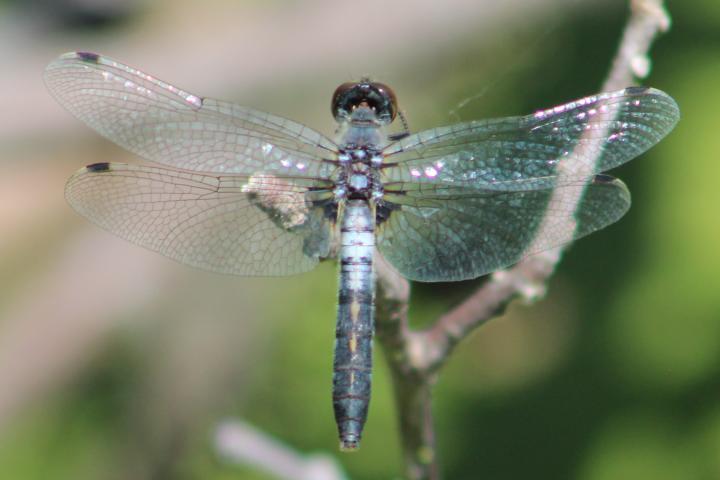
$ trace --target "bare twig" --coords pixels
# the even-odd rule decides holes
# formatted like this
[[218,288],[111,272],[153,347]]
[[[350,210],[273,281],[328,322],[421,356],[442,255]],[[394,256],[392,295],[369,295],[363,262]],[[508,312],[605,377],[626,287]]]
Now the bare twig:
[[612,67],[603,86],[603,91],[617,90],[633,83],[634,78],[644,78],[650,73],[650,61],[648,55],[651,45],[657,34],[667,31],[670,27],[671,20],[661,0],[630,0],[632,14],[625,30],[617,53],[613,61]]
[[215,442],[217,451],[227,460],[251,466],[270,474],[281,480],[343,480],[347,478],[333,458],[328,455],[302,455],[271,437],[248,424],[237,420],[232,420],[220,424],[215,433]]
[[381,256],[377,255],[376,270],[378,282],[376,316],[381,320],[377,325],[377,336],[388,361],[392,378],[401,431],[405,433],[403,437],[403,452],[407,473],[410,478],[423,478],[423,472],[431,472],[432,478],[436,478],[438,474],[435,458],[435,443],[432,425],[431,399],[430,390],[433,383],[420,365],[425,352],[420,343],[424,337],[423,333],[411,331],[408,324],[407,312],[410,289],[407,281],[396,272],[392,268]]
[[[518,296],[530,301],[543,296],[547,279],[551,276],[562,255],[563,246],[527,258],[510,269],[494,273],[486,283],[460,305],[438,319],[431,328],[418,332],[410,331],[407,321],[407,302],[409,297],[407,283],[383,265],[378,268],[377,335],[390,365],[400,418],[400,432],[408,479],[439,479],[430,406],[431,402],[431,388],[439,369],[444,363],[457,343],[473,330],[498,314],[509,301]],[[669,28],[670,21],[661,0],[630,0],[631,14],[611,69],[603,86],[603,91],[618,90],[631,84],[636,77],[645,77],[650,71],[648,52],[655,35]],[[581,142],[571,155],[596,156],[602,151],[594,141]],[[548,216],[541,224],[536,238],[541,238],[547,230],[557,230],[559,225]],[[578,189],[573,198],[555,198],[555,193],[549,201],[579,202],[582,191]],[[575,226],[571,220],[562,228],[571,240]],[[572,171],[573,178],[592,175],[592,165],[585,172]],[[561,163],[558,168],[559,177],[566,176]]]

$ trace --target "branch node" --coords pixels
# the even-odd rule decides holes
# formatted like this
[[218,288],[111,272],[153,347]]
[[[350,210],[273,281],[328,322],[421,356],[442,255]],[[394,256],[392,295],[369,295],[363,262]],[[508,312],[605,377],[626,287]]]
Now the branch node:
[[671,26],[671,17],[663,5],[661,0],[632,0],[631,3],[632,15],[641,15],[655,21],[657,28],[660,32],[665,32],[669,30]]
[[638,78],[644,78],[648,76],[650,72],[651,68],[651,63],[649,57],[646,55],[638,54],[633,57],[630,62],[630,65],[633,75]]

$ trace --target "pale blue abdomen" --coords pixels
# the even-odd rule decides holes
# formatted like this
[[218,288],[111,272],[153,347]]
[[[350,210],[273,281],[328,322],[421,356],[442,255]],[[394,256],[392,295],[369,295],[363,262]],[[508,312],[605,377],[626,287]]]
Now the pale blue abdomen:
[[374,291],[373,256],[375,245],[375,222],[373,210],[366,199],[353,199],[346,202],[341,222],[340,276],[333,379],[333,404],[339,431],[341,450],[353,450],[358,448],[368,409],[371,390],[372,344],[374,329]]

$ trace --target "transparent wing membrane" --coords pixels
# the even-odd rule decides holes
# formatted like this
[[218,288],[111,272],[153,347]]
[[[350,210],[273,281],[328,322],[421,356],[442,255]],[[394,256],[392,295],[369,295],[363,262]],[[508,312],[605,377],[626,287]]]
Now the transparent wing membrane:
[[83,168],[70,178],[66,186],[66,198],[75,210],[93,222],[118,236],[184,263],[211,271],[251,276],[256,275],[270,276],[295,274],[310,270],[330,253],[334,232],[333,210],[327,208],[327,183],[289,177],[279,177],[266,174],[248,177],[238,176],[217,176],[155,167],[100,163]]
[[423,131],[398,141],[385,149],[386,165],[382,173],[388,182],[396,181],[430,183],[450,183],[504,191],[525,190],[530,186],[546,188],[554,184],[560,162],[566,160],[563,177],[569,178],[585,178],[590,174],[602,172],[622,164],[644,152],[661,140],[674,126],[680,117],[678,107],[673,99],[663,92],[651,88],[631,87],[620,91],[595,95],[526,116],[501,118],[464,123]]
[[[591,96],[529,115],[468,122],[426,130],[385,145],[377,108],[390,120],[397,103],[386,85],[371,82],[343,84],[334,97],[333,107],[345,133],[339,145],[315,131],[291,120],[223,101],[199,97],[114,60],[92,53],[76,52],[63,55],[48,65],[44,77],[49,90],[70,112],[109,139],[148,160],[168,167],[99,163],[80,170],[67,182],[66,198],[79,213],[117,235],[182,262],[208,270],[243,275],[287,275],[311,270],[319,260],[333,255],[338,244],[337,217],[347,199],[377,200],[377,248],[404,276],[417,281],[448,281],[474,278],[515,263],[525,257],[579,238],[617,221],[630,208],[630,194],[622,182],[601,174],[645,152],[670,132],[679,119],[678,106],[670,96],[656,89],[637,87]],[[379,166],[377,152],[382,149],[383,163]]]
[[[511,265],[525,257],[566,243],[605,227],[621,218],[630,206],[630,194],[622,181],[600,174],[588,183],[565,184],[557,187],[505,192],[471,189],[462,187],[418,188],[405,187],[401,194],[386,193],[390,213],[378,229],[378,246],[383,256],[395,266],[401,274],[412,280],[428,282],[471,279]],[[539,227],[543,221],[548,228],[541,229],[547,234],[538,237]],[[580,198],[580,203],[576,205],[575,198]]]
[[287,176],[312,177],[329,175],[336,167],[323,159],[335,159],[336,145],[317,132],[290,120],[230,103],[191,94],[133,68],[97,54],[76,52],[63,55],[48,65],[45,72],[45,81],[50,91],[65,108],[108,139],[148,160],[183,169],[225,174],[232,173],[252,175],[261,171]]

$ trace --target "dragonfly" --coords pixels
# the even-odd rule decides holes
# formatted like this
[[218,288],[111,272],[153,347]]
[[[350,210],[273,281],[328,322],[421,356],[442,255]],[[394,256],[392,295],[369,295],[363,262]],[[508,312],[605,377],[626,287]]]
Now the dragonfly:
[[289,119],[236,104],[197,95],[107,57],[91,52],[70,52],[49,63],[44,78],[50,93],[70,112],[105,137],[146,160],[149,164],[95,163],[82,168],[67,181],[65,196],[78,213],[114,234],[183,263],[210,271],[247,276],[281,276],[305,273],[327,259],[339,259],[339,286],[333,369],[333,405],[342,451],[358,449],[370,402],[374,316],[376,255],[381,255],[405,278],[418,282],[458,281],[477,278],[608,226],[624,215],[632,202],[624,182],[602,173],[641,155],[668,134],[679,120],[679,107],[669,95],[657,89],[636,86],[590,96],[528,115],[466,122],[415,132],[389,133],[390,126],[400,114],[396,95],[388,85],[368,79],[341,84],[332,95],[331,111],[338,125],[334,139]]

